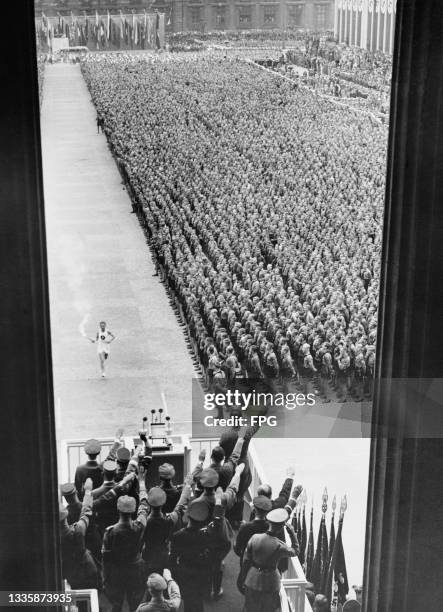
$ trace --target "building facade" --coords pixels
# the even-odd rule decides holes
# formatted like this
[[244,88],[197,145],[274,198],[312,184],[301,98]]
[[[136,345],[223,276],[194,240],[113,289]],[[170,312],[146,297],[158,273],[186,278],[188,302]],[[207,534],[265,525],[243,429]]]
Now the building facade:
[[174,0],[172,7],[172,25],[173,31],[182,31],[186,30],[195,31],[271,29],[305,28],[316,30],[333,30],[334,4],[329,0],[308,0],[304,1],[284,0],[266,0],[259,2],[248,0]]
[[112,14],[120,11],[124,13],[150,11],[156,10],[165,14],[166,31],[172,32],[187,31],[207,32],[218,30],[280,29],[301,28],[316,30],[334,30],[334,0],[263,0],[258,2],[250,0],[93,0],[35,0],[35,9],[37,14],[44,12],[48,15],[77,13],[105,13],[109,10]]
[[396,0],[336,0],[334,12],[334,33],[339,42],[361,47],[371,51],[381,51],[388,54],[393,54],[396,8]]

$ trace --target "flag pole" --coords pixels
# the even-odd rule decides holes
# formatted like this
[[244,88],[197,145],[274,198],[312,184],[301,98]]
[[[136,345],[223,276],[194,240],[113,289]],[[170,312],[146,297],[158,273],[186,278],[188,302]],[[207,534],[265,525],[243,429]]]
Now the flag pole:
[[311,580],[313,560],[314,556],[314,547],[313,524],[313,517],[314,497],[312,496],[311,508],[310,515],[310,528],[308,542],[306,557],[306,576],[309,581]]

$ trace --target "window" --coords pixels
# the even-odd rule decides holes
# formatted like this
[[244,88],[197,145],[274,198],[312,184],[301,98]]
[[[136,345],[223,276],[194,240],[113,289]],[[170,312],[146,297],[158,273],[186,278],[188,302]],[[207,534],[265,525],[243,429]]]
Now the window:
[[196,25],[200,24],[201,18],[201,7],[195,7],[195,6],[190,8],[191,20],[192,25]]
[[288,5],[288,26],[297,26],[301,27],[305,24],[303,23],[304,15],[304,5]]
[[252,10],[250,6],[239,7],[239,24],[245,26],[250,26],[252,23]]
[[327,25],[327,16],[328,6],[326,5],[322,4],[320,5],[316,5],[316,29],[318,30],[322,30],[326,29]]
[[267,25],[271,25],[276,24],[277,19],[276,18],[276,7],[274,6],[265,6],[264,9],[264,24]]
[[226,24],[226,9],[225,5],[220,7],[215,7],[214,11],[215,19],[215,26],[218,28],[224,28]]

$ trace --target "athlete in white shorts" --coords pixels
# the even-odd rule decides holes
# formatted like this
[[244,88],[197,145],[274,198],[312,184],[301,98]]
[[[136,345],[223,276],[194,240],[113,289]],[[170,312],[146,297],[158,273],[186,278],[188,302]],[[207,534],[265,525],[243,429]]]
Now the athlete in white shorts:
[[93,343],[97,343],[97,351],[100,363],[101,375],[103,378],[106,376],[105,371],[105,362],[108,358],[110,350],[110,343],[116,338],[112,332],[106,328],[106,322],[102,321],[99,324],[99,328],[96,335],[96,338],[88,338]]

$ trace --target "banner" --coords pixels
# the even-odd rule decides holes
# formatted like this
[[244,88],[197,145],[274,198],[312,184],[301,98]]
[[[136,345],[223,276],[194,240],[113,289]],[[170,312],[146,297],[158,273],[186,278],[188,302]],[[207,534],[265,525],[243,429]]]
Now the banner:
[[[35,22],[37,43],[41,50],[46,51],[51,49],[53,39],[68,39],[68,46],[86,46],[91,50],[114,50],[125,49],[129,50],[148,49],[160,49],[165,47],[165,16],[162,12],[125,15],[120,11],[115,15],[111,15],[108,10],[105,15],[96,11],[91,15],[87,15],[84,11],[81,16],[71,12],[69,16],[58,13],[55,17],[49,17],[42,13],[40,18],[36,18]],[[55,47],[59,48],[57,42]]]

